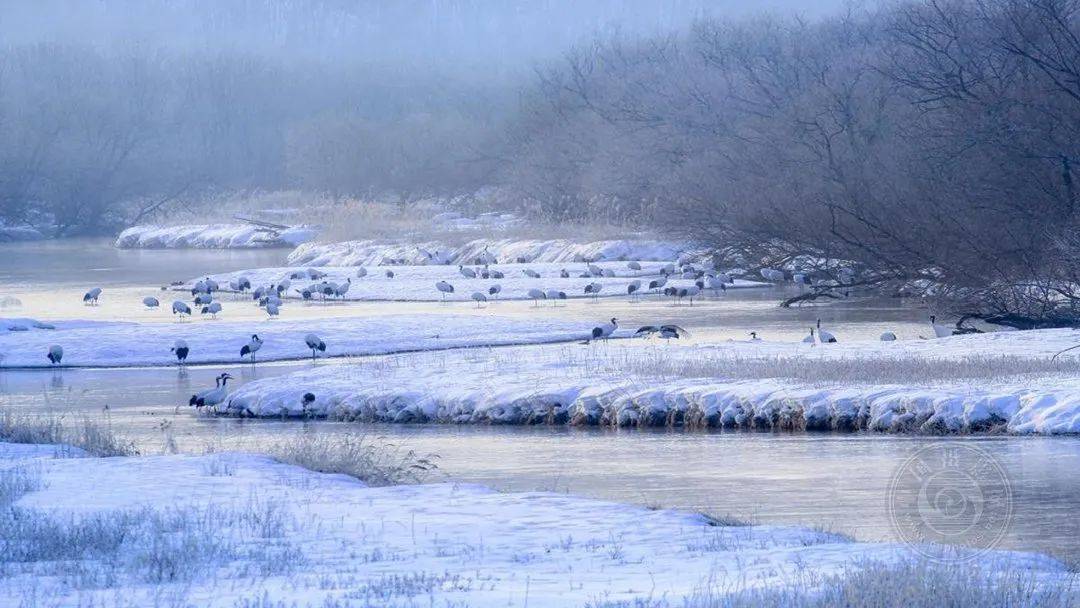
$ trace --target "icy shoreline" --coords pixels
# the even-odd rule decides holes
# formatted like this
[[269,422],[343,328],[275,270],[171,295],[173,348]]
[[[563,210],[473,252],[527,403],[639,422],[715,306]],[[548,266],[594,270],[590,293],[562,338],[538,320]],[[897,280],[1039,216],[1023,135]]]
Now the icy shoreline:
[[[6,564],[7,576],[0,578],[0,603],[17,605],[28,593],[57,605],[99,605],[119,595],[134,606],[164,599],[178,605],[224,606],[253,605],[266,599],[285,604],[411,606],[420,601],[477,608],[517,606],[546,607],[655,600],[662,597],[676,605],[706,585],[717,592],[738,593],[756,590],[796,590],[808,580],[884,565],[897,566],[915,560],[908,547],[899,544],[863,543],[804,527],[723,525],[700,514],[640,507],[545,492],[499,493],[478,485],[447,483],[372,488],[344,475],[321,474],[246,453],[99,458],[58,458],[56,446],[22,446],[0,443],[0,471],[21,483],[10,499],[21,521],[37,522],[58,544],[55,557],[42,551]],[[1038,554],[994,550],[979,557],[986,576],[1019,571],[1046,585],[1067,583],[1070,575],[1060,562]],[[121,522],[124,542],[114,547],[107,542],[113,522]],[[80,533],[78,544],[61,540],[84,529],[99,534]]]
[[[895,343],[858,343],[814,348],[807,344],[733,343],[656,350],[610,345],[514,349],[429,361],[421,354],[301,371],[240,386],[218,412],[223,415],[270,417],[324,417],[365,422],[465,424],[651,426],[777,430],[868,430],[877,432],[1063,434],[1080,433],[1080,381],[1069,374],[924,382],[811,382],[781,378],[752,378],[724,375],[724,361],[737,366],[748,360],[780,365],[784,357],[819,357],[823,365],[832,361],[854,366],[909,365],[914,357],[928,363],[958,361],[985,353],[1018,353],[1035,358],[1074,338],[1070,330],[1046,330]],[[619,368],[639,357],[678,367],[679,360],[716,362],[717,370],[711,377],[658,377],[645,372]],[[313,401],[301,398],[307,393],[315,396]]]

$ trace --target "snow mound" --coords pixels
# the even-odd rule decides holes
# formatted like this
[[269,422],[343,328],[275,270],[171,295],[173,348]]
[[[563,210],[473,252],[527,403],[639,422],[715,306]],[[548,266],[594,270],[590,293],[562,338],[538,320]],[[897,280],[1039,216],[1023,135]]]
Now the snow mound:
[[256,333],[265,342],[256,355],[257,361],[294,360],[312,356],[303,338],[309,333],[317,333],[327,344],[327,350],[319,356],[355,356],[423,350],[552,342],[580,339],[587,336],[592,327],[578,322],[539,319],[527,321],[491,316],[426,315],[417,314],[351,318],[230,322],[180,323],[75,322],[57,323],[55,331],[0,332],[0,364],[4,367],[34,368],[51,367],[45,355],[52,344],[64,348],[63,365],[85,367],[157,366],[176,364],[176,358],[170,350],[178,339],[186,340],[189,347],[188,364],[241,363],[240,350]]
[[252,224],[232,224],[183,225],[177,226],[142,225],[127,228],[117,238],[115,244],[116,248],[139,249],[203,248],[211,249],[293,247],[310,241],[317,237],[318,232],[315,228],[303,226],[290,228],[280,231],[269,230]]
[[302,245],[290,254],[287,262],[291,265],[318,266],[367,266],[391,264],[412,265],[434,263],[471,264],[489,254],[502,263],[516,262],[529,263],[547,262],[554,263],[633,260],[646,261],[673,261],[690,248],[687,244],[655,240],[606,240],[582,243],[565,240],[544,240],[478,239],[459,246],[453,246],[437,242],[414,243],[367,240],[321,244],[309,243]]
[[[218,412],[227,415],[328,417],[369,422],[503,424],[563,424],[617,426],[671,426],[785,430],[867,430],[884,432],[967,433],[1006,430],[1013,433],[1080,434],[1080,380],[1058,375],[971,382],[957,381],[922,383],[916,378],[909,384],[816,383],[780,378],[755,379],[724,377],[723,358],[790,356],[849,357],[869,363],[882,357],[962,358],[965,353],[1014,351],[1038,357],[1048,344],[1068,343],[1071,332],[1064,329],[916,341],[887,348],[880,343],[853,343],[824,356],[818,353],[829,348],[798,344],[729,343],[682,348],[661,347],[667,362],[717,357],[716,377],[660,378],[619,368],[643,352],[640,344],[608,345],[595,354],[578,345],[506,350],[464,358],[431,360],[422,354],[400,355],[389,364],[370,362],[307,370],[248,383],[235,391]],[[313,402],[302,399],[307,392],[314,396]]]
[[[563,291],[568,299],[590,297],[585,291],[586,285],[601,284],[597,297],[627,297],[629,284],[635,280],[641,284],[639,296],[647,293],[649,280],[659,276],[661,265],[656,263],[641,263],[641,270],[631,270],[625,262],[603,262],[590,265],[608,271],[614,276],[602,277],[588,276],[588,265],[581,263],[551,264],[501,264],[489,268],[503,273],[503,278],[465,278],[456,267],[443,265],[379,267],[318,267],[318,271],[327,276],[312,280],[304,267],[263,268],[209,275],[224,290],[229,292],[229,283],[246,276],[253,287],[287,284],[283,297],[299,298],[303,289],[316,286],[323,281],[339,284],[350,281],[349,290],[339,299],[365,301],[472,301],[470,295],[477,291],[488,295],[493,286],[498,285],[502,289],[490,300],[531,300],[530,289]],[[737,279],[725,289],[769,287],[767,283]],[[688,287],[694,285],[694,280],[672,278],[664,285],[670,287]],[[450,293],[442,293],[434,287],[437,281],[448,281],[455,289]],[[176,288],[188,292],[202,277],[195,277]],[[717,297],[723,293],[707,289],[703,297]],[[525,275],[526,271],[538,273],[539,279]],[[566,279],[560,275],[564,269],[570,275]],[[393,273],[392,279],[386,275],[387,270]],[[290,278],[300,274],[303,278]]]
[[[663,509],[652,509],[549,492],[500,493],[479,485],[452,483],[371,488],[343,475],[320,474],[254,455],[228,453],[212,455],[61,459],[41,458],[33,464],[41,481],[14,504],[25,517],[52,517],[61,522],[120,513],[138,522],[141,512],[172,514],[166,523],[188,513],[198,524],[165,529],[161,539],[131,531],[115,555],[95,552],[66,568],[79,568],[79,586],[55,575],[56,566],[38,561],[21,564],[18,576],[0,577],[0,605],[17,605],[29,586],[58,605],[101,605],[120,597],[132,605],[152,605],[164,595],[174,604],[222,607],[245,605],[340,605],[344,598],[359,599],[363,605],[408,606],[417,605],[550,608],[588,605],[597,598],[633,606],[662,597],[678,605],[706,583],[739,589],[784,589],[873,564],[899,564],[911,559],[908,546],[898,544],[856,543],[833,534],[792,526],[722,526],[702,515]],[[1069,574],[1058,561],[1036,554],[994,551],[979,557],[983,566],[1033,574],[1045,581],[1065,581]],[[147,555],[190,555],[204,545],[186,546],[186,540],[202,540],[217,551],[201,551],[195,568],[146,584]],[[141,546],[157,539],[163,547]]]
[[30,227],[17,227],[7,226],[0,224],[0,242],[14,242],[43,240],[46,236],[38,230]]

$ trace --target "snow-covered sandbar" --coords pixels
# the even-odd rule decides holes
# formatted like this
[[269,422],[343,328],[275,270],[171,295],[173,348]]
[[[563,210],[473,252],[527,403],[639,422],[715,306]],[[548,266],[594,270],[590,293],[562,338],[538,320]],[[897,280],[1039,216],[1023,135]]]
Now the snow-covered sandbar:
[[525,321],[494,316],[410,314],[362,317],[290,320],[143,323],[123,322],[57,322],[54,329],[43,329],[27,323],[19,324],[27,331],[0,331],[0,368],[41,368],[53,366],[45,355],[53,344],[65,349],[61,365],[83,367],[163,366],[178,363],[171,350],[176,340],[184,340],[189,348],[187,364],[243,363],[239,350],[256,334],[264,342],[256,354],[256,361],[294,360],[312,356],[304,338],[309,332],[318,335],[328,346],[319,357],[358,356],[422,350],[553,342],[581,339],[589,334],[591,326],[574,321],[542,318]]
[[[443,606],[556,608],[641,601],[682,605],[682,600],[706,587],[714,594],[790,589],[827,577],[915,559],[904,545],[859,543],[831,534],[800,527],[724,525],[698,514],[638,507],[546,492],[499,493],[478,485],[451,483],[371,487],[344,475],[320,474],[260,456],[236,453],[100,458],[54,458],[52,445],[36,452],[0,442],[0,469],[11,491],[3,496],[12,515],[0,583],[0,605],[28,605],[28,598],[58,606],[111,605],[119,597],[125,605],[272,606]],[[1070,576],[1061,563],[1041,555],[994,550],[979,557],[984,573],[1020,572],[1038,584],[1061,584]]]
[[[622,342],[608,344],[548,346],[463,354],[435,359],[413,354],[296,372],[243,384],[219,410],[225,414],[266,416],[319,416],[377,422],[426,422],[496,424],[568,424],[624,426],[668,426],[946,433],[1009,431],[1013,433],[1080,433],[1080,381],[1076,378],[1077,360],[1068,353],[1051,364],[1053,353],[1080,342],[1080,334],[1071,330],[1040,330],[892,342],[856,342],[814,346],[788,342],[731,342],[683,347]],[[310,404],[301,400],[305,392],[316,396]]]

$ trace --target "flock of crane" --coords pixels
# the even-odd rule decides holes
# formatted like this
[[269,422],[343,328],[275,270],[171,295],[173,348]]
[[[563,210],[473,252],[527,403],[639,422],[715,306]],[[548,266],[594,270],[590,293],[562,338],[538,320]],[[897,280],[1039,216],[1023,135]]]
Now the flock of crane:
[[[247,276],[238,276],[229,282],[228,289],[239,297],[248,295],[271,319],[277,317],[290,291],[303,300],[344,299],[352,285],[352,277],[340,283],[329,281],[326,273],[314,268],[292,271],[275,283],[255,287]],[[646,281],[631,275],[624,291],[633,301],[647,292],[670,298],[675,305],[687,298],[692,307],[694,298],[709,290],[719,295],[735,282],[729,274],[699,269],[690,264],[665,264],[659,268],[655,277]],[[180,299],[172,303],[171,312],[182,322],[196,310],[215,319],[222,310],[220,284],[207,276],[191,286],[192,305]],[[218,405],[229,395],[226,386],[232,376],[223,372],[215,380],[215,387],[193,395],[188,404],[197,408]],[[503,271],[491,268],[494,259],[478,259],[475,266],[458,265],[458,274],[465,279],[484,279],[496,281],[507,278]],[[633,333],[635,337],[654,336],[664,340],[688,338],[690,334],[686,329],[674,324],[643,325]],[[570,298],[566,291],[539,287],[528,288],[527,295],[534,307],[545,301],[555,305]],[[819,318],[802,341],[813,346],[838,342],[833,333],[822,327]],[[620,328],[616,317],[593,328],[583,343],[609,339]],[[239,350],[240,358],[254,364],[264,341],[255,333]],[[470,295],[477,308],[498,297],[502,290],[501,284],[495,281],[484,291],[475,291]],[[615,278],[615,270],[586,262],[585,268],[577,274],[577,278]],[[328,349],[326,343],[313,332],[304,337],[305,346],[311,351],[313,361]],[[184,339],[177,339],[170,350],[180,367],[185,365],[192,350]],[[433,284],[444,302],[447,295],[455,293],[455,286],[448,280],[442,279]],[[48,348],[47,359],[55,366],[60,366],[65,352],[59,344]],[[764,279],[775,282],[787,281],[785,272],[767,268],[759,271]],[[584,286],[582,296],[597,298],[605,285],[593,280]],[[96,286],[85,293],[83,300],[86,305],[98,305],[103,289]],[[953,329],[940,325],[932,315],[930,324],[936,338],[953,335]],[[805,273],[794,272],[790,280],[797,285],[811,285]],[[148,310],[160,308],[160,300],[147,296],[141,301]],[[668,286],[670,278],[690,279],[695,283],[684,287]],[[542,280],[542,274],[526,267],[520,271],[528,278]],[[642,272],[641,263],[632,261],[625,265],[630,272]],[[881,341],[894,341],[898,338],[892,331],[880,335]],[[358,279],[368,275],[368,269],[361,267],[355,272]],[[559,278],[572,278],[571,272],[564,268],[559,271]],[[390,280],[396,276],[392,269],[384,269],[384,276]],[[315,400],[314,394],[305,393],[305,405]],[[757,332],[750,332],[751,342],[761,342]],[[293,288],[294,282],[304,282],[302,286]]]
[[[327,274],[315,268],[291,272],[276,283],[254,286],[247,276],[239,276],[228,283],[229,291],[243,298],[247,293],[270,318],[278,317],[290,290],[303,300],[345,299],[352,285],[351,277],[340,283],[327,280]],[[717,295],[727,290],[734,280],[729,274],[712,272],[696,268],[691,264],[667,264],[659,268],[658,275],[647,282],[634,278],[627,283],[625,292],[634,302],[644,293],[654,293],[659,297],[669,297],[674,305],[688,299],[690,306],[705,290],[711,290]],[[221,287],[217,281],[207,277],[191,286],[192,304],[179,299],[172,302],[171,313],[181,322],[191,317],[197,309],[201,315],[215,319],[224,310],[220,299]],[[556,306],[571,297],[565,290],[531,287],[526,294],[536,307],[544,301]],[[505,273],[485,263],[476,267],[458,266],[459,275],[468,279],[505,279]],[[475,291],[470,295],[477,308],[498,297],[503,290],[501,283],[493,283],[484,291]],[[612,278],[617,276],[613,269],[586,263],[586,269],[578,274],[577,278]],[[444,302],[447,295],[455,293],[455,286],[447,280],[439,280],[433,285]],[[584,286],[582,295],[596,299],[604,287],[603,283],[593,281]],[[85,293],[83,300],[87,305],[97,305],[103,288],[95,287]],[[693,280],[695,284],[683,287],[667,286],[669,279],[674,277]],[[158,298],[149,296],[142,299],[144,307],[152,310],[162,306]],[[524,276],[540,281],[543,275],[532,269],[526,268],[521,271]],[[643,269],[640,262],[627,262],[627,270],[639,272]],[[355,272],[358,279],[369,275],[368,270],[362,266]],[[571,272],[564,268],[559,271],[560,278],[571,278]],[[293,281],[312,281],[305,286],[293,288]],[[395,278],[394,270],[386,269],[384,273],[387,278]]]

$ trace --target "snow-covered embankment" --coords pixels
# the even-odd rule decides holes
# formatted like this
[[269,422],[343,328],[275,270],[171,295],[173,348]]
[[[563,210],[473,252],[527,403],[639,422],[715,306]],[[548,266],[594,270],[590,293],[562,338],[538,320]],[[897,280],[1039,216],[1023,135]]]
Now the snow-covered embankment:
[[[1076,360],[1041,367],[1060,346],[1074,343],[1078,335],[1070,330],[1042,330],[887,343],[867,342],[813,347],[809,344],[732,342],[683,348],[623,343],[587,346],[576,345],[480,352],[431,359],[421,354],[309,370],[248,383],[235,391],[221,413],[266,416],[323,416],[364,421],[499,424],[551,424],[718,427],[757,429],[870,430],[886,432],[960,433],[1005,430],[1015,433],[1080,433],[1080,380],[1075,379]],[[1008,375],[1016,361],[1038,370],[1028,374]],[[948,369],[963,370],[964,378],[950,379]],[[924,377],[927,369],[943,372],[936,377]],[[311,392],[315,402],[304,403],[301,396]],[[851,377],[837,377],[837,369]],[[691,371],[670,373],[683,367]]]

